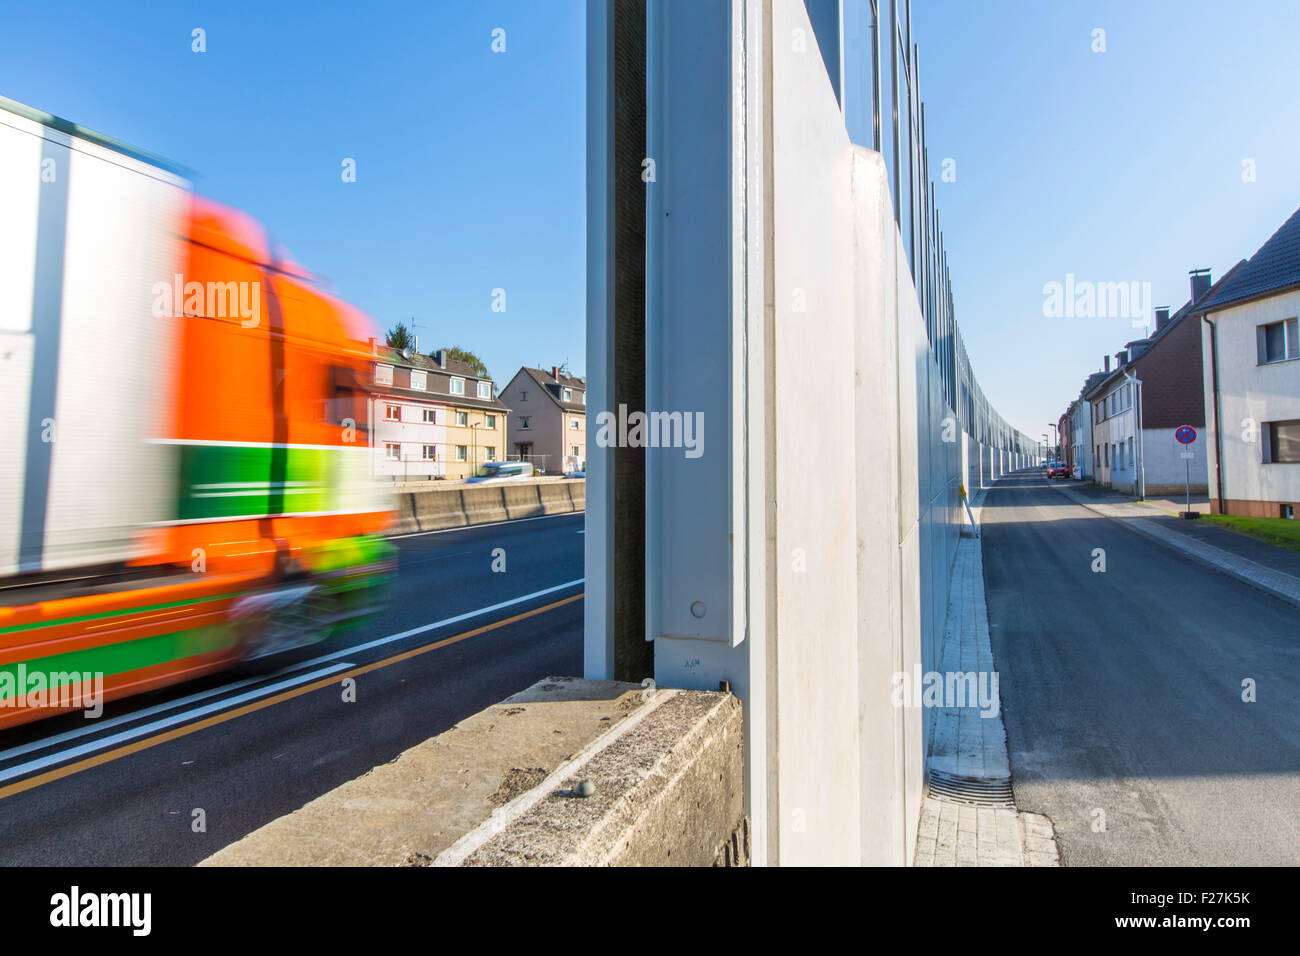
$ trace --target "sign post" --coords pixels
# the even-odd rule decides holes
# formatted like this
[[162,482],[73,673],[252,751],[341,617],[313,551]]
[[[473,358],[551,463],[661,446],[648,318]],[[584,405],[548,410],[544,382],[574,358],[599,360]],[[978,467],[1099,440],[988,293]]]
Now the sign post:
[[1185,424],[1176,429],[1175,438],[1186,449],[1179,455],[1185,461],[1186,471],[1185,491],[1186,495],[1186,509],[1180,516],[1186,519],[1194,519],[1198,517],[1197,513],[1192,510],[1190,504],[1190,462],[1195,456],[1189,447],[1197,440],[1197,433],[1194,427]]

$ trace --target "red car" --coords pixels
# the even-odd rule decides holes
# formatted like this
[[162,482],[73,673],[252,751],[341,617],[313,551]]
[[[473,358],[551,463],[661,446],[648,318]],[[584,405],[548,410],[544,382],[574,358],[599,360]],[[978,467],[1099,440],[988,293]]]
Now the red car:
[[1050,460],[1047,464],[1046,473],[1048,478],[1070,478],[1070,472],[1068,467],[1065,462],[1058,460]]

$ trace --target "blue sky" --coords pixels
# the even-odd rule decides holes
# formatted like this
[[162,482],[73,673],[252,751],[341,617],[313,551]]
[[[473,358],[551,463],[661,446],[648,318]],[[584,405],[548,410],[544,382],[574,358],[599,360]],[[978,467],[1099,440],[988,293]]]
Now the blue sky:
[[[382,3],[9,3],[0,43],[0,92],[192,167],[199,192],[249,211],[333,290],[384,325],[415,316],[423,350],[454,343],[477,351],[503,381],[522,364],[559,364],[584,372],[584,14],[579,0]],[[1156,305],[1180,306],[1187,298],[1187,270],[1208,265],[1216,276],[1255,250],[1300,203],[1300,56],[1300,3],[1056,2],[916,2],[913,14],[933,171],[945,156],[956,160],[957,180],[937,187],[959,319],[980,382],[1011,423],[1037,437],[1055,419],[1102,358],[1139,334],[1126,319],[1044,318],[1042,286],[1050,281],[1150,281]],[[207,30],[207,53],[190,52],[192,28]],[[340,181],[343,158],[357,160],[357,183]],[[506,53],[491,52],[491,31],[506,29]],[[1092,53],[1092,30],[1106,29],[1106,53]],[[506,313],[490,310],[494,288],[506,289]],[[1255,160],[1256,182],[1241,181],[1245,158]]]
[[[1101,360],[1143,334],[1124,319],[1043,317],[1043,285],[1071,274],[1089,281],[1150,281],[1155,305],[1181,306],[1189,298],[1188,270],[1208,266],[1216,279],[1240,259],[1250,256],[1300,204],[1300,4],[1289,2],[1036,2],[914,3],[913,18],[932,172],[944,156],[956,159],[957,181],[936,185],[959,320],[977,377],[1005,418],[1035,438],[1047,431]],[[1105,29],[1106,53],[1092,53],[1092,30]],[[1242,160],[1255,159],[1256,182],[1242,182]]]
[[[449,2],[334,4],[326,2],[78,3],[8,3],[0,36],[0,93],[187,165],[198,192],[251,213],[332,291],[369,313],[384,328],[414,315],[422,351],[454,344],[476,351],[503,382],[524,363],[585,369],[585,15],[577,2]],[[356,159],[357,182],[343,183],[340,175],[343,158]],[[191,29],[205,28],[207,53],[191,52]],[[492,30],[505,29],[506,53],[492,53]],[[492,312],[492,292],[506,289],[506,312]]]

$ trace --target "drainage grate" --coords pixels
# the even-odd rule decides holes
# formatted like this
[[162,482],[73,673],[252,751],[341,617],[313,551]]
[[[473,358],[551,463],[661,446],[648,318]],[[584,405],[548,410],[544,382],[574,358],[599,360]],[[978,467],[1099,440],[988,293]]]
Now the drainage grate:
[[930,770],[928,777],[930,797],[956,803],[983,807],[1014,808],[1010,777],[988,778],[965,777],[940,771]]

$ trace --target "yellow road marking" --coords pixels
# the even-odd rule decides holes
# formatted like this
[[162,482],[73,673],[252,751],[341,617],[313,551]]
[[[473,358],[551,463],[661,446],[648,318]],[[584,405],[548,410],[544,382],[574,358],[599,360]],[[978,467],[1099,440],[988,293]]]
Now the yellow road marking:
[[263,709],[325,687],[336,685],[343,679],[354,677],[389,666],[546,612],[582,599],[585,592],[580,593],[528,611],[481,626],[468,631],[318,680],[201,720],[172,729],[22,780],[0,788],[0,800],[78,773]]

